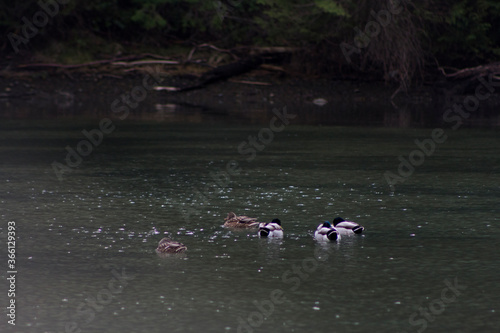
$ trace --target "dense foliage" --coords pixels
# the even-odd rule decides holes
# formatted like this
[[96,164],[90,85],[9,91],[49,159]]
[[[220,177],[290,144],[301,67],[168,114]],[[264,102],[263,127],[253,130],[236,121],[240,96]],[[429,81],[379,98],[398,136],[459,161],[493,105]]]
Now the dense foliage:
[[[208,42],[219,47],[230,48],[240,45],[290,46],[298,48],[294,63],[298,71],[311,74],[337,75],[341,73],[369,72],[404,85],[423,77],[430,67],[443,66],[464,67],[500,60],[500,2],[493,0],[425,0],[420,2],[408,0],[389,0],[381,1],[359,0],[117,0],[38,0],[11,1],[0,0],[0,30],[4,37],[2,48],[4,54],[11,52],[33,52],[56,45],[77,49],[99,49],[101,54],[112,53],[124,45],[149,45],[153,47],[168,47],[175,44],[193,45]],[[25,26],[34,23],[35,32]]]

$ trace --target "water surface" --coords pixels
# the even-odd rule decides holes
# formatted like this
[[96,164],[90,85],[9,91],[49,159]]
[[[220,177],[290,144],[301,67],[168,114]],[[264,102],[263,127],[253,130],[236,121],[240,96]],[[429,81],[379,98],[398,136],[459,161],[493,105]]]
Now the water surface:
[[[495,332],[499,325],[500,264],[498,258],[500,198],[499,137],[497,130],[474,129],[446,130],[448,137],[405,181],[391,189],[384,177],[386,171],[397,173],[400,155],[406,158],[417,148],[413,140],[430,138],[432,128],[412,129],[292,125],[277,133],[254,158],[238,152],[238,146],[268,126],[273,114],[263,113],[261,125],[219,118],[208,123],[141,121],[115,123],[116,129],[59,180],[51,165],[55,161],[65,165],[66,145],[75,149],[83,137],[81,130],[97,128],[99,119],[5,122],[1,127],[1,237],[5,240],[7,221],[17,222],[17,326],[6,325],[5,316],[0,325],[14,332],[63,332],[79,328],[83,332],[413,332]],[[279,217],[285,229],[285,238],[276,242],[257,238],[254,231],[233,231],[221,227],[228,211],[257,217],[264,222]],[[364,224],[366,231],[362,237],[346,237],[334,244],[317,244],[311,235],[319,223],[340,216]],[[188,246],[186,255],[160,259],[154,251],[159,240],[166,235]],[[220,178],[230,161],[236,161],[241,173]]]

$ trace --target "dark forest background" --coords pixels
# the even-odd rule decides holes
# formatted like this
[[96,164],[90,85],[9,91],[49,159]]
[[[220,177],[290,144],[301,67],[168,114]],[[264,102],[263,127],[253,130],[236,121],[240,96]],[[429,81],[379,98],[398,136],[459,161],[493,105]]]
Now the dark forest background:
[[[15,1],[0,0],[0,28],[3,38],[1,53],[9,59],[37,56],[62,63],[76,63],[142,52],[186,55],[193,46],[207,44],[225,50],[250,50],[257,47],[280,46],[292,51],[287,60],[288,69],[300,75],[315,76],[372,76],[406,85],[436,78],[440,73],[497,62],[500,58],[500,2],[496,0],[425,0],[421,1],[315,0],[186,0],[59,0],[33,0]],[[37,19],[40,26],[31,38],[27,38],[24,25]],[[36,14],[43,10],[49,19],[44,25],[43,14]],[[15,52],[11,40],[17,41],[19,50]]]

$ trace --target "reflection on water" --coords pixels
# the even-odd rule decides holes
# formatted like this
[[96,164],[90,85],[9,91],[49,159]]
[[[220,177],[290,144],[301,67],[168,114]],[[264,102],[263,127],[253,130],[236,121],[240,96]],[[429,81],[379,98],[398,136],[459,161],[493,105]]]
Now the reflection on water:
[[[448,133],[450,138],[393,193],[383,177],[385,171],[397,168],[399,155],[408,155],[414,148],[414,139],[428,137],[429,129],[404,131],[395,129],[290,125],[250,161],[238,153],[238,144],[259,132],[259,126],[223,120],[202,124],[139,121],[118,123],[116,131],[104,138],[101,144],[59,182],[50,164],[64,159],[66,146],[74,147],[82,138],[81,130],[95,126],[94,120],[68,121],[11,122],[2,124],[0,153],[2,157],[1,236],[6,239],[6,221],[16,221],[18,228],[18,319],[12,331],[91,332],[137,331],[142,332],[250,332],[331,331],[333,327],[340,332],[415,332],[427,323],[429,331],[494,331],[497,322],[500,266],[491,249],[499,240],[500,185],[498,146],[500,139],[496,131],[463,129]],[[234,231],[221,227],[228,211],[257,217],[265,222],[280,217],[286,235],[283,240],[260,239],[254,230]],[[312,237],[318,224],[339,215],[362,224],[367,229],[362,237],[344,237],[337,243],[319,244]],[[468,287],[442,311],[434,310],[430,321],[418,313],[420,307],[430,308],[450,280]],[[188,246],[185,255],[159,258],[154,251],[160,239],[167,236]],[[212,186],[211,173],[223,170],[231,159],[238,162],[242,172],[231,176],[223,190]],[[272,113],[260,114],[268,125]]]
[[[150,121],[154,122],[210,124],[223,122],[235,124],[268,124],[272,109],[287,106],[290,112],[300,116],[293,120],[293,124],[331,126],[374,126],[408,128],[426,128],[438,127],[451,128],[455,122],[452,118],[462,115],[463,128],[478,127],[500,127],[500,119],[495,97],[483,100],[470,112],[455,112],[447,114],[453,105],[459,105],[470,111],[470,107],[465,105],[471,95],[459,95],[449,90],[436,89],[423,92],[415,96],[406,96],[396,103],[384,98],[377,86],[364,87],[361,92],[356,88],[350,89],[346,86],[329,89],[328,84],[317,86],[317,92],[307,83],[302,89],[298,86],[276,86],[237,90],[230,84],[209,87],[205,90],[173,94],[162,92],[150,92],[146,99],[127,107],[123,103],[113,104],[123,94],[123,90],[112,84],[112,89],[103,88],[96,93],[87,96],[81,91],[73,93],[57,91],[52,94],[30,96],[25,99],[0,99],[0,119],[17,121],[27,119],[57,119],[73,122],[75,118],[100,119],[109,118],[115,122],[132,121]],[[316,103],[319,99],[327,103]]]

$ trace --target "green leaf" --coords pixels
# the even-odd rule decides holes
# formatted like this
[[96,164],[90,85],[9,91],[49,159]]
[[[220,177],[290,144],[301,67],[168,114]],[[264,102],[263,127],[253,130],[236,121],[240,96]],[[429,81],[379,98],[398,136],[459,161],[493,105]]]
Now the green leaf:
[[314,1],[317,7],[321,8],[324,12],[337,15],[340,16],[347,16],[346,12],[340,5],[333,1],[329,0],[316,0]]

